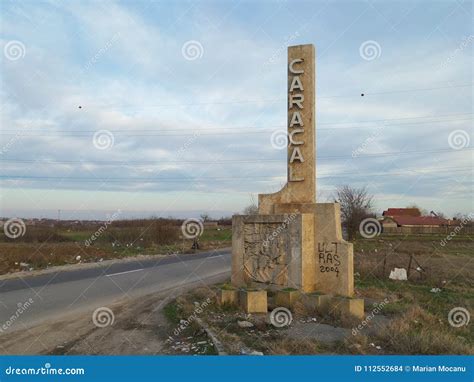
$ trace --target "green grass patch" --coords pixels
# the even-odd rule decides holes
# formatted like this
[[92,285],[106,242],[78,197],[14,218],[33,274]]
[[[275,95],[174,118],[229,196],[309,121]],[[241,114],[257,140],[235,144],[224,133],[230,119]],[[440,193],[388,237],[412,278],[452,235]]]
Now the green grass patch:
[[232,229],[227,227],[206,227],[203,233],[200,237],[200,241],[202,242],[209,241],[219,241],[224,242],[233,240],[232,239]]
[[180,314],[178,306],[176,302],[177,301],[172,301],[165,306],[163,310],[164,315],[171,323],[178,324],[180,321]]
[[236,290],[236,288],[230,284],[226,283],[225,283],[220,286],[220,289],[225,290]]
[[71,230],[67,231],[61,230],[57,233],[64,237],[72,241],[80,242],[84,242],[89,239],[91,238],[91,237],[94,233],[94,231],[87,230],[81,231],[75,231]]

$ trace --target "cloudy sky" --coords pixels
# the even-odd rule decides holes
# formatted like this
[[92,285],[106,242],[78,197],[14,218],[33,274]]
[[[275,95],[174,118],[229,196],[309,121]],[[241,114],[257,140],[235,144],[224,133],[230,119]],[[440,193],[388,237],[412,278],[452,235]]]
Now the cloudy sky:
[[467,1],[237,1],[51,1],[1,1],[1,67],[0,216],[56,217],[59,208],[62,218],[104,218],[106,213],[120,209],[127,216],[171,215],[191,218],[205,211],[216,217],[240,211],[259,194],[278,191],[286,180],[286,150],[272,146],[272,136],[286,127],[286,47],[313,42],[317,51],[317,184],[319,201],[328,201],[338,185],[367,186],[376,199],[375,212],[416,203],[425,209],[452,213],[473,211],[472,186],[473,49],[472,4]]

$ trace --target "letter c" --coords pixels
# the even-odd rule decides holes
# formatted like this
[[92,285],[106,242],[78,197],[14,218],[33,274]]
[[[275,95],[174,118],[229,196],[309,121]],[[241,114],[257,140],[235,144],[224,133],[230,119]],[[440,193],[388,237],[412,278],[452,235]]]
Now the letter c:
[[300,133],[304,133],[304,129],[295,129],[289,134],[289,138],[290,144],[295,145],[300,145],[304,144],[304,141],[295,141],[294,139],[294,135]]
[[294,60],[290,62],[289,67],[289,71],[293,74],[300,74],[304,73],[304,70],[297,70],[293,69],[293,66],[294,64],[303,62],[303,59],[294,59]]

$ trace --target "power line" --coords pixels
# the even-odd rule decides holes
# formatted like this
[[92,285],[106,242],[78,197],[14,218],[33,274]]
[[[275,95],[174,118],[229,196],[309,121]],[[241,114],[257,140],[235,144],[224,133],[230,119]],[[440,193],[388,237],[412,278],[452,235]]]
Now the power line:
[[[458,116],[470,115],[474,114],[474,112],[464,112],[460,113],[439,114],[435,115],[428,115],[412,117],[391,118],[367,120],[351,121],[325,122],[317,122],[317,125],[324,125],[347,124],[355,124],[368,123],[381,122],[394,121],[416,119],[429,119],[449,117]],[[260,128],[257,126],[235,126],[226,128],[227,129],[253,128]],[[274,125],[268,127],[287,127],[282,125]],[[94,132],[97,130],[84,130],[87,131]],[[27,131],[35,131],[30,129],[24,129]],[[220,127],[216,127],[215,129],[221,129]],[[42,132],[44,130],[38,130],[38,132]],[[5,131],[13,131],[11,130],[2,130]],[[174,132],[174,129],[169,129]],[[155,130],[148,130],[151,131],[157,131]],[[113,131],[119,131],[118,129]],[[141,131],[147,131],[146,129]],[[128,131],[127,129],[123,131]],[[214,129],[212,126],[211,129]],[[13,130],[16,132],[17,130]]]
[[[109,178],[105,179],[81,177],[39,176],[5,175],[0,175],[0,180],[14,180],[51,181],[55,180],[62,181],[71,181],[108,183],[109,182],[142,182],[146,183],[165,182],[185,182],[207,180],[218,180],[227,181],[239,179],[247,179],[255,181],[275,181],[282,180],[287,176],[248,176],[240,177],[236,176],[228,177],[230,176],[224,177],[213,176],[194,178],[169,178],[171,177],[163,178]],[[437,174],[444,170],[438,169],[431,172],[419,172],[413,171],[409,172],[387,173],[375,173],[357,174],[353,172],[344,173],[340,173],[336,175],[321,176],[317,176],[316,179],[329,178],[334,178],[351,176],[355,177],[378,176],[421,175],[426,175]],[[443,171],[456,172],[462,172],[467,170],[463,168],[459,168],[455,170],[447,169]],[[467,168],[468,170],[472,170],[472,168]]]
[[[227,127],[191,128],[178,129],[180,131],[191,131],[188,133],[169,133],[161,134],[164,132],[175,132],[176,129],[145,130],[147,129],[121,130],[113,129],[109,131],[115,134],[122,134],[135,137],[146,136],[146,137],[155,136],[187,136],[194,135],[198,136],[231,135],[265,134],[276,130],[270,128],[287,128],[283,125],[276,125],[266,128],[262,128],[254,126]],[[348,126],[333,128],[316,128],[316,131],[335,131],[345,129],[385,128],[386,127],[400,127],[424,124],[430,124],[450,122],[468,121],[473,119],[472,118],[453,119],[449,119],[434,121],[425,121],[394,124],[387,124],[376,126]],[[39,136],[80,137],[87,137],[96,132],[99,130],[82,130],[78,131],[62,130],[49,131],[39,130],[29,130],[22,134],[32,137]],[[0,135],[15,135],[20,132],[17,130],[2,130]],[[236,130],[240,130],[235,132],[224,132],[200,133],[200,131],[227,130]],[[136,134],[136,132],[149,132],[152,134]],[[242,129],[254,129],[247,131],[241,131]],[[259,131],[254,130],[259,128]],[[29,133],[35,133],[36,135]]]
[[[49,160],[27,159],[5,158],[0,158],[0,162],[25,163],[54,164],[92,164],[108,165],[148,164],[163,164],[172,163],[195,164],[229,163],[247,163],[270,162],[281,162],[282,159],[257,158],[253,159],[225,159],[203,160],[149,160],[135,161],[131,160],[117,161],[104,161],[70,160]],[[447,149],[429,150],[416,150],[408,151],[388,152],[363,154],[355,156],[349,155],[317,156],[317,159],[339,159],[350,158],[354,159],[366,157],[391,156],[416,154],[435,153],[455,153],[473,150],[474,148],[468,147],[460,150]]]
[[[201,102],[179,103],[156,104],[135,106],[131,105],[107,104],[92,104],[92,107],[96,106],[103,107],[138,108],[172,107],[208,105],[240,104],[257,103],[273,103],[286,101],[286,98],[276,98],[272,99],[257,99],[249,100],[249,99],[222,101],[205,101]],[[474,85],[474,83],[468,83],[462,84],[444,86],[425,88],[404,89],[391,91],[367,93],[363,92],[364,96],[370,96],[402,93],[428,91],[453,88],[470,87]],[[361,97],[362,92],[355,94],[322,96],[318,96],[317,99],[347,98]]]
[[382,119],[368,120],[343,122],[343,121],[338,122],[334,122],[320,123],[318,124],[329,125],[339,124],[358,123],[356,124],[363,123],[368,123],[381,122],[398,120],[417,119],[434,118],[447,117],[463,115],[470,115],[474,114],[473,112],[467,112],[465,113],[452,113],[448,114],[430,115],[421,116],[413,117],[391,118],[392,119]]

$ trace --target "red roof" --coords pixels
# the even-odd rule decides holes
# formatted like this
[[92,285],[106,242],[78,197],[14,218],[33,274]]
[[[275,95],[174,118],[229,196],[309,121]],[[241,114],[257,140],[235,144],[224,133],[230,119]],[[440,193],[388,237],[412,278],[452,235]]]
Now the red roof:
[[383,216],[406,216],[418,217],[422,216],[418,208],[388,208],[388,210],[387,211],[383,211]]
[[448,220],[442,218],[429,216],[393,216],[392,219],[399,225],[448,225]]

